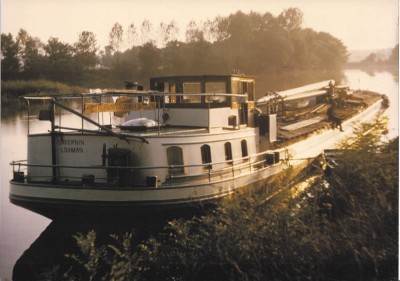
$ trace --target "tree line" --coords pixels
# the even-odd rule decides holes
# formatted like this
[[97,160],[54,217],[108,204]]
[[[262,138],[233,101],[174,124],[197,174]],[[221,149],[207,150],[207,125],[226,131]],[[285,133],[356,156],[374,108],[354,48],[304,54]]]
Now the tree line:
[[349,65],[353,66],[366,67],[372,66],[377,67],[388,67],[393,66],[397,68],[398,67],[399,59],[399,45],[397,44],[392,50],[390,56],[386,59],[379,58],[378,54],[373,52],[371,53],[366,57],[360,61],[358,62],[349,63]]
[[81,32],[76,43],[72,44],[64,43],[58,38],[52,37],[45,43],[29,34],[26,30],[21,29],[16,37],[11,34],[1,34],[1,46],[2,80],[19,79],[46,79],[88,86],[111,86],[120,85],[122,81],[136,79],[147,81],[149,76],[162,75],[197,74],[216,74],[238,72],[249,74],[260,74],[293,71],[331,71],[340,70],[347,60],[347,49],[341,41],[328,33],[315,31],[309,28],[302,28],[303,14],[299,8],[284,9],[277,17],[268,12],[263,14],[255,12],[245,13],[239,11],[226,17],[220,16],[202,23],[189,22],[184,32],[186,40],[178,40],[179,28],[175,22],[161,23],[156,27],[146,19],[139,27],[132,23],[126,28],[116,22],[110,31],[108,45],[101,49],[93,32],[87,31]]

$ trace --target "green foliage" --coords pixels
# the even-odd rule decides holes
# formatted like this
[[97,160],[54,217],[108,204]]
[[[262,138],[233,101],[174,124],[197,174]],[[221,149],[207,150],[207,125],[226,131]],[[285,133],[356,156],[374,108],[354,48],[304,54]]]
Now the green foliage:
[[111,236],[114,240],[116,245],[112,244],[107,245],[109,250],[110,256],[108,263],[110,267],[109,275],[107,280],[114,280],[118,281],[129,280],[142,280],[142,273],[148,270],[148,265],[143,262],[144,256],[141,255],[141,253],[146,251],[146,248],[142,245],[135,247],[132,245],[133,239],[133,233],[126,233],[122,236],[113,235]]
[[342,149],[354,151],[358,153],[375,153],[379,152],[382,147],[383,143],[381,141],[383,135],[387,134],[388,130],[388,117],[381,115],[369,123],[358,123],[354,124],[353,129],[353,135],[342,142],[339,146]]
[[80,276],[84,275],[83,280],[105,280],[101,277],[100,272],[101,272],[100,268],[102,261],[106,254],[105,248],[104,246],[96,247],[95,243],[96,241],[96,234],[93,230],[89,231],[87,235],[79,234],[75,235],[74,237],[81,252],[81,255],[75,254],[67,255],[79,265],[80,269]]
[[[19,97],[24,95],[59,94],[82,93],[86,91],[86,89],[81,87],[73,86],[69,86],[65,84],[59,82],[55,82],[46,80],[11,80],[7,81],[2,81],[1,86],[1,99],[2,107],[8,105],[12,105],[10,108],[15,111],[15,106],[21,105]],[[6,108],[3,108],[4,113],[6,112]]]
[[14,80],[12,81],[5,81],[1,83],[1,89],[2,95],[8,95],[12,96],[17,97],[28,94],[52,94],[61,93],[59,94],[68,93],[80,93],[84,91],[84,89],[79,87],[72,87],[62,83],[44,80],[34,80],[30,81],[20,80]]
[[78,42],[74,44],[74,50],[75,54],[74,58],[76,70],[87,70],[91,68],[91,67],[95,67],[99,60],[98,59],[96,54],[98,50],[97,41],[95,36],[92,32],[84,31],[79,36]]
[[2,54],[1,64],[2,72],[15,72],[19,71],[19,66],[18,51],[19,51],[17,42],[14,40],[12,35],[10,34],[1,34],[1,56]]

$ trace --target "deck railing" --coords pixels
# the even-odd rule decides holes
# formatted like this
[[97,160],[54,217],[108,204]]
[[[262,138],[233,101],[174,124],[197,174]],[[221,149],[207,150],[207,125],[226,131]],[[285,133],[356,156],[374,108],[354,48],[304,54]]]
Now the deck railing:
[[[87,171],[104,170],[106,176],[111,171],[116,174],[114,179],[118,179],[124,176],[129,176],[128,172],[153,170],[152,175],[164,174],[168,171],[166,176],[162,183],[163,186],[174,187],[187,185],[189,183],[200,183],[209,182],[220,179],[225,180],[235,178],[245,173],[250,173],[256,170],[265,169],[286,161],[288,160],[288,155],[287,150],[281,150],[277,151],[268,151],[240,158],[219,162],[215,162],[202,164],[180,165],[154,166],[81,166],[38,164],[28,164],[26,160],[14,161],[9,164],[13,166],[14,177],[13,181],[21,182],[25,182],[27,178],[31,183],[40,182],[45,182],[66,183],[79,185],[83,183],[83,176],[60,176],[54,177],[50,175],[37,174],[29,173],[26,177],[24,171],[28,168],[40,168],[57,169],[58,172],[61,169],[71,169],[82,172],[82,170]],[[199,168],[200,173],[178,173],[174,172],[177,168],[185,170],[193,168]],[[96,180],[98,184],[109,186],[110,184],[108,177],[101,178],[97,176]],[[270,155],[283,152],[285,156],[273,161],[266,155]],[[147,185],[129,183],[124,186],[117,187],[143,187]],[[162,169],[165,173],[161,173]],[[156,183],[153,187],[157,187]]]

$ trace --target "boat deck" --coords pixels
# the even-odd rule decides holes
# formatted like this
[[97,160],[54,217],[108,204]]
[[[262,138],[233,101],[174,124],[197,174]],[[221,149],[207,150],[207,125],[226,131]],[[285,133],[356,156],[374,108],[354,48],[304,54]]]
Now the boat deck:
[[[303,109],[293,110],[290,115],[298,118],[285,118],[278,121],[278,139],[283,142],[290,141],[300,138],[319,131],[320,130],[330,128],[332,123],[329,119],[327,113],[327,109],[330,107],[326,104],[322,104],[318,105],[314,105]],[[343,121],[349,119],[360,111],[361,109],[369,106],[381,99],[381,95],[373,92],[365,91],[356,91],[346,101],[346,105],[334,108],[334,115]]]
[[300,137],[313,133],[319,130],[326,129],[331,126],[330,122],[326,121],[322,121],[320,122],[311,124],[304,127],[298,128],[294,130],[289,131],[283,130],[278,130],[278,138],[285,141],[291,140]]

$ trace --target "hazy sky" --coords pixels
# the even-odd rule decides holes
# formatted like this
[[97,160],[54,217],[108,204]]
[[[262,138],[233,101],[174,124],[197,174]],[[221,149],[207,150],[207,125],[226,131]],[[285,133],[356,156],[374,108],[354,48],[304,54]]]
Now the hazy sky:
[[31,36],[38,37],[45,43],[51,37],[57,37],[61,42],[73,43],[78,40],[78,35],[83,31],[90,31],[94,33],[101,47],[105,46],[108,41],[108,35],[114,23],[118,22],[126,29],[133,22],[138,29],[144,19],[148,19],[155,27],[161,22],[167,23],[173,20],[179,25],[182,40],[187,25],[192,19],[198,23],[214,18],[219,15],[226,16],[239,10],[247,13],[253,11],[261,13],[270,12],[276,16],[285,8],[294,7],[300,8],[304,14],[304,27],[329,33],[341,40],[350,49],[369,49],[392,48],[398,43],[398,0],[201,0],[195,1],[183,0],[62,0],[1,0],[1,32],[16,35],[21,28],[25,29]]

